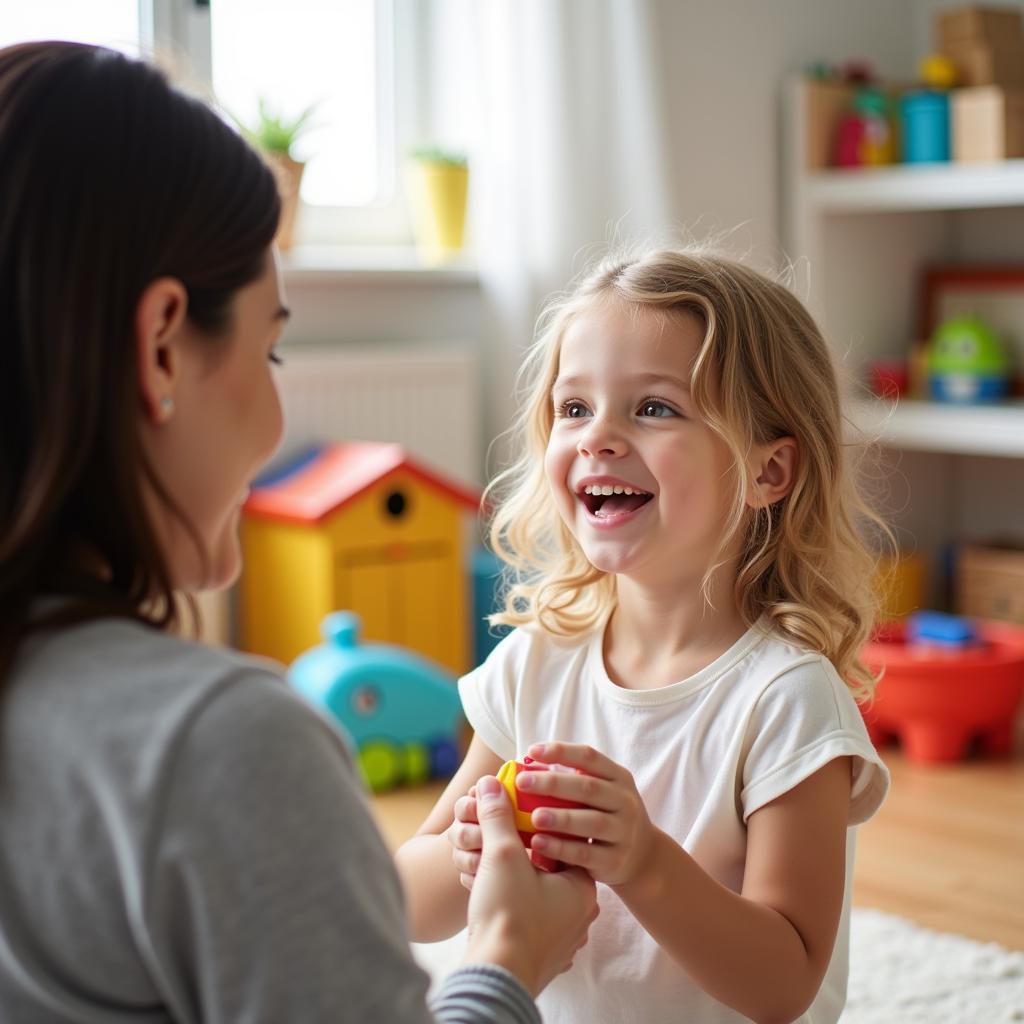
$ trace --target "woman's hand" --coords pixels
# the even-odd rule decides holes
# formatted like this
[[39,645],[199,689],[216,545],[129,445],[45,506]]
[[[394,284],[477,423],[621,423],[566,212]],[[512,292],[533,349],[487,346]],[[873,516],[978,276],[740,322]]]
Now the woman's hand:
[[452,847],[452,859],[459,873],[461,884],[468,889],[472,889],[473,879],[479,869],[482,844],[482,831],[479,824],[477,813],[476,786],[472,786],[467,795],[458,799],[454,806],[454,821],[444,833]]
[[[594,880],[615,887],[635,880],[644,868],[658,832],[650,820],[630,772],[590,746],[558,742],[533,745],[527,753],[537,761],[577,768],[579,772],[521,772],[516,777],[517,788],[528,792],[553,796],[587,805],[586,809],[543,808],[532,811],[531,822],[540,832],[532,837],[532,850],[561,862],[584,868]],[[543,832],[563,833],[580,839],[561,839]]]
[[493,963],[512,971],[534,996],[556,976],[569,967],[576,952],[585,944],[589,927],[598,914],[594,882],[583,872],[572,869],[551,875],[534,869],[516,830],[511,804],[501,784],[493,777],[484,777],[476,785],[476,805],[482,839],[482,850],[468,905],[468,940],[465,963]]

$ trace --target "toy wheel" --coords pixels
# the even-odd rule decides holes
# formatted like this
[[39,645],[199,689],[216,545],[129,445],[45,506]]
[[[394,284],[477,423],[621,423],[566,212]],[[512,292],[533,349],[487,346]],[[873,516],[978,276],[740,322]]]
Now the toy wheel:
[[381,741],[372,741],[361,748],[359,755],[359,765],[368,786],[375,792],[380,792],[392,787],[400,780],[402,769],[399,750],[389,743]]
[[434,777],[449,777],[454,773],[459,764],[459,754],[456,744],[450,740],[436,740],[430,744],[430,774]]
[[409,743],[403,749],[404,765],[403,780],[411,784],[421,783],[430,777],[431,771],[431,762],[429,750],[421,743]]

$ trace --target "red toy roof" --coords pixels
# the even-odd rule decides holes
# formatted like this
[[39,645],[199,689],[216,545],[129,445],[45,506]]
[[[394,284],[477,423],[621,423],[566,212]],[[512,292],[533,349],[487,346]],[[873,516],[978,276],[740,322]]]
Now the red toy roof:
[[311,460],[304,461],[292,472],[253,489],[244,506],[246,515],[305,524],[318,523],[395,471],[401,469],[471,510],[476,511],[480,505],[480,495],[458,485],[413,460],[401,444],[370,442],[347,442],[327,446]]

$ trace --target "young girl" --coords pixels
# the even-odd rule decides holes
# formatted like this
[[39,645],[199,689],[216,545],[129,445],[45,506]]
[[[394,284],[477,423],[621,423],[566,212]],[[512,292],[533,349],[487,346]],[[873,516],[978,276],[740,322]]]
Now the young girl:
[[785,288],[732,261],[696,252],[658,251],[599,269],[556,309],[526,361],[532,389],[520,420],[521,458],[502,478],[491,540],[516,577],[497,622],[518,626],[459,687],[475,735],[466,759],[415,838],[398,852],[415,939],[432,942],[460,928],[481,845],[472,781],[517,755],[578,768],[582,773],[519,773],[518,787],[584,803],[588,809],[534,811],[533,850],[588,870],[599,885],[601,912],[588,945],[539,1001],[547,1022],[836,1022],[845,999],[853,828],[871,816],[883,800],[889,777],[867,737],[855,701],[871,694],[874,680],[857,657],[873,621],[872,561],[857,528],[874,518],[858,498],[846,463],[837,383],[824,341],[808,313]]

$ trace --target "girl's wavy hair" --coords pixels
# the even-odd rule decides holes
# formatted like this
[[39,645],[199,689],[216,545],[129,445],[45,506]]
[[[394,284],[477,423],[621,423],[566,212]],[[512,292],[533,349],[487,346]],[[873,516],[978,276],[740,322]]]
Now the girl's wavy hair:
[[[490,617],[492,623],[513,626],[536,624],[553,635],[574,636],[597,627],[616,603],[615,578],[593,567],[559,515],[544,478],[544,453],[554,423],[550,393],[557,374],[562,340],[574,318],[597,303],[613,301],[634,309],[659,311],[670,317],[694,316],[705,333],[692,369],[691,394],[698,413],[730,448],[737,469],[731,513],[719,547],[710,560],[703,584],[706,600],[712,575],[738,537],[741,551],[734,595],[748,627],[763,616],[782,634],[828,658],[859,700],[870,698],[877,680],[858,657],[877,612],[876,557],[863,535],[869,528],[890,542],[890,530],[859,493],[853,447],[845,444],[838,384],[826,343],[808,311],[786,287],[735,261],[699,250],[660,249],[637,258],[606,260],[571,293],[550,305],[520,371],[526,399],[511,431],[518,457],[487,489],[494,512],[490,528],[490,544],[507,565],[503,610]],[[788,497],[766,508],[750,509],[743,498],[755,484],[746,465],[751,447],[786,436],[795,438],[799,453],[794,484]]]

